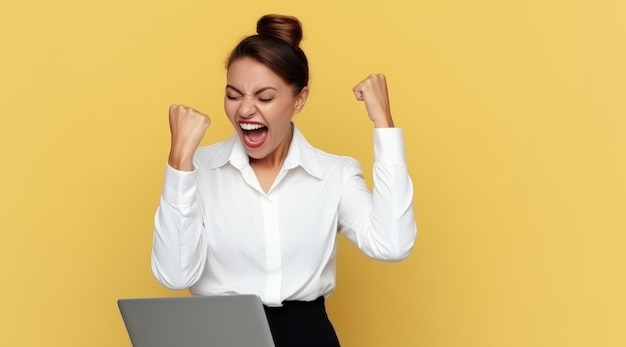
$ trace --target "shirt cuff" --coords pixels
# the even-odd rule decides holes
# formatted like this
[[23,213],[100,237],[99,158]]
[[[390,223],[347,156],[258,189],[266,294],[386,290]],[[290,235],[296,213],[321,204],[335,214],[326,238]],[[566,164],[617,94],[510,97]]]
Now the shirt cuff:
[[180,171],[175,169],[169,165],[166,165],[163,195],[163,199],[169,203],[178,206],[183,206],[192,204],[195,200],[197,170],[194,166],[193,171]]
[[389,165],[399,164],[405,162],[405,157],[403,136],[403,132],[401,128],[392,128],[374,128],[374,154],[375,162],[382,163]]

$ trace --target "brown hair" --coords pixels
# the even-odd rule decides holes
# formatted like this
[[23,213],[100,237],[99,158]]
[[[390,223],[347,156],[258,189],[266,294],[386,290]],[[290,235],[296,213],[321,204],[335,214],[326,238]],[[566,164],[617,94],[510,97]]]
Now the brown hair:
[[251,58],[265,65],[284,80],[288,84],[292,86],[295,95],[308,85],[309,74],[308,61],[304,52],[299,46],[302,36],[302,26],[297,17],[271,14],[260,18],[257,23],[257,34],[245,38],[232,50],[227,62],[227,69],[234,61],[244,58]]

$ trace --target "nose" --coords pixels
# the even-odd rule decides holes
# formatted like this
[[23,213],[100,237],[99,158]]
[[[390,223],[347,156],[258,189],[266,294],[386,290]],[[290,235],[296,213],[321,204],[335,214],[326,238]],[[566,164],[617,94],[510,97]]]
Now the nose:
[[242,100],[241,104],[238,111],[239,115],[244,118],[251,118],[256,112],[256,106],[253,98],[245,97]]

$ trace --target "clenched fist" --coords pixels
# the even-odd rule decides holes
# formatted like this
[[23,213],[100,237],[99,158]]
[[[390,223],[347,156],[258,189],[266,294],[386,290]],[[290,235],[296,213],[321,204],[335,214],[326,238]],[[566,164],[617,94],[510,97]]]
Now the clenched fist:
[[193,108],[182,105],[171,105],[169,109],[169,120],[171,136],[171,147],[168,161],[169,165],[175,169],[185,171],[190,171],[193,169],[192,162],[193,156],[211,122],[210,118]]
[[372,74],[355,86],[353,90],[357,100],[364,101],[369,118],[373,121],[375,127],[392,127],[394,126],[391,114],[387,85],[385,76],[382,74]]

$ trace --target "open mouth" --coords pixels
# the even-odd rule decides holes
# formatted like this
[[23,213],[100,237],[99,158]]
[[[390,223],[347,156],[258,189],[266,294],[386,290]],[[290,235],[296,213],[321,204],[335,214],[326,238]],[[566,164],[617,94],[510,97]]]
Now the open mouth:
[[257,148],[263,145],[263,144],[267,138],[268,128],[264,125],[259,123],[243,122],[238,123],[243,131],[243,139],[244,145],[250,148]]

